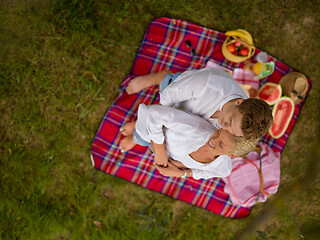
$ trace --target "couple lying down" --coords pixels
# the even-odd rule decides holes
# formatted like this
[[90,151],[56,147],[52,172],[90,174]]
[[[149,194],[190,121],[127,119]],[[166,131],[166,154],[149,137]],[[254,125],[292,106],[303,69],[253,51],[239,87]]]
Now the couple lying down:
[[154,155],[155,166],[162,175],[176,177],[192,177],[196,179],[206,179],[214,177],[227,177],[231,172],[232,165],[230,157],[241,156],[254,149],[259,137],[263,135],[272,124],[272,117],[270,108],[264,101],[256,99],[248,99],[242,90],[229,74],[219,69],[190,70],[181,74],[172,74],[167,71],[160,72],[132,79],[127,88],[127,93],[132,94],[154,84],[160,84],[160,105],[146,106],[142,103],[139,107],[137,121],[127,123],[119,129],[125,137],[120,142],[121,151],[127,151],[137,144],[150,147]]

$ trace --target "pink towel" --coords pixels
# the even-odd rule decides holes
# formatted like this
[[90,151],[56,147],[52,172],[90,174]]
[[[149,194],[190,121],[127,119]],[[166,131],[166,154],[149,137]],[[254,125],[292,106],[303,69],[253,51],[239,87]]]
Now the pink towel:
[[[234,158],[232,165],[233,170],[229,176],[222,179],[225,183],[224,191],[229,195],[231,200],[234,204],[238,204],[246,207],[250,207],[254,205],[257,201],[261,202],[265,202],[268,196],[261,193],[258,200],[257,199],[259,192],[260,183],[259,179],[259,175],[257,169],[252,164],[247,162],[242,158]],[[270,146],[264,143],[259,143],[260,147],[262,148],[261,155],[261,169],[264,181],[264,191],[268,194],[273,194],[277,192],[280,180],[280,153],[272,150]],[[248,153],[247,159],[250,160],[254,163],[260,168],[259,154],[255,152]]]

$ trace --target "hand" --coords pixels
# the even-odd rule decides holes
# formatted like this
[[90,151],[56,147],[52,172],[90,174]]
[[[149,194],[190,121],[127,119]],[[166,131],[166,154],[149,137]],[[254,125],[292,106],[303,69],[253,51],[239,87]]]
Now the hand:
[[170,162],[168,162],[168,167],[162,167],[160,166],[155,164],[155,166],[162,175],[170,177],[180,177],[184,175],[184,171],[180,169],[176,166]]
[[154,151],[154,161],[156,165],[165,167],[169,166],[167,165],[168,161],[167,154],[165,144],[157,144],[152,141],[151,142],[151,149],[155,149],[151,151]]
[[154,157],[154,162],[156,166],[164,167],[168,167],[168,161],[167,156],[163,156],[160,154],[155,154]]
[[176,166],[181,169],[187,168],[186,167],[186,166],[182,164],[182,162],[175,160],[171,158],[169,158],[169,161]]

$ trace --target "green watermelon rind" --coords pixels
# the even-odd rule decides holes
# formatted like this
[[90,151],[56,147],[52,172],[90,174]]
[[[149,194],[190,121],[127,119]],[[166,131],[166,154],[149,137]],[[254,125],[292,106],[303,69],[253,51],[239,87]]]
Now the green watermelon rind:
[[273,109],[272,114],[274,118],[276,110],[276,109],[280,102],[283,101],[288,101],[290,102],[292,107],[292,112],[291,110],[290,115],[287,119],[287,121],[283,128],[283,129],[280,134],[276,135],[275,136],[272,132],[272,126],[269,130],[269,134],[272,138],[277,139],[278,139],[283,136],[289,125],[289,123],[290,123],[295,109],[295,105],[292,99],[288,97],[281,97],[276,103]]
[[[270,105],[273,105],[281,98],[282,94],[282,89],[280,84],[272,83],[273,82],[268,82],[264,84],[259,90],[257,94],[257,98],[258,98],[265,101]],[[276,99],[272,101],[268,101],[268,100],[261,97],[260,94],[267,86],[272,86],[278,89],[279,91],[279,95]]]

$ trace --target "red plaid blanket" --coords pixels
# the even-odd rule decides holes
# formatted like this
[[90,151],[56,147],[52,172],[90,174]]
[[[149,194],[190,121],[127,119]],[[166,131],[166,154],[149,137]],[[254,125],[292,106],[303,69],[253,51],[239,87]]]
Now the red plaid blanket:
[[[232,69],[236,67],[242,67],[242,63],[236,64],[228,61],[222,56],[221,47],[226,37],[224,33],[212,30],[181,20],[166,18],[160,18],[151,23],[146,33],[133,65],[132,71],[120,87],[119,95],[107,112],[98,130],[92,145],[91,152],[97,169],[107,173],[121,178],[144,187],[208,210],[223,216],[233,218],[242,218],[248,216],[251,209],[232,204],[228,196],[224,191],[224,183],[219,177],[207,180],[196,180],[192,178],[182,179],[162,176],[153,166],[153,158],[146,147],[136,146],[126,153],[120,153],[119,142],[122,137],[119,129],[126,121],[136,120],[136,113],[139,104],[143,103],[147,105],[158,103],[159,99],[157,87],[151,87],[146,90],[134,95],[127,95],[124,91],[130,79],[138,75],[142,75],[166,69],[176,72],[182,72],[188,69],[203,68],[210,58],[222,66]],[[261,140],[269,145],[276,151],[282,151],[303,104],[296,105],[294,115],[284,136],[277,140],[272,139],[267,133]],[[293,69],[278,60],[274,59],[276,65],[274,73],[263,81],[279,82],[281,77]],[[185,43],[189,40],[192,46]],[[312,86],[309,80],[309,91]],[[257,49],[256,54],[261,51]]]

